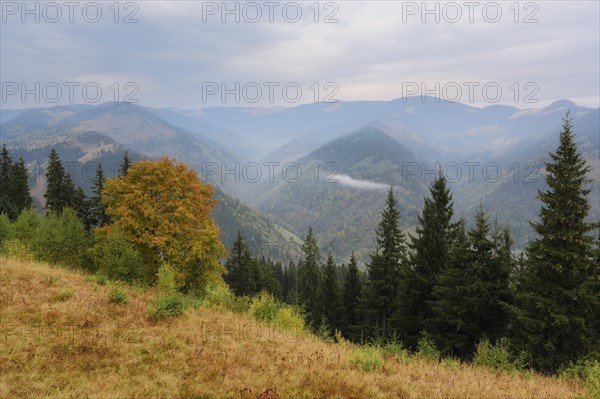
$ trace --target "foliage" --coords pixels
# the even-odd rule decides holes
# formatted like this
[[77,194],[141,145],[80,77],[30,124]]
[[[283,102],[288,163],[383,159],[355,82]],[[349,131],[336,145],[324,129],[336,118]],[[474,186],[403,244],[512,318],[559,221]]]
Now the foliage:
[[160,294],[152,299],[148,305],[147,309],[148,319],[155,320],[171,318],[183,313],[186,307],[186,302],[184,296],[178,292],[168,293]]
[[321,320],[321,303],[319,295],[321,282],[321,261],[317,242],[313,235],[312,228],[309,228],[306,238],[302,246],[303,259],[300,262],[298,268],[298,295],[301,303],[307,313],[308,318],[307,322],[315,328]]
[[486,367],[493,369],[498,369],[508,371],[516,371],[521,370],[524,366],[517,360],[514,361],[509,349],[509,342],[507,338],[503,338],[497,341],[495,345],[492,345],[486,337],[477,344],[475,355],[473,359],[473,364]]
[[134,245],[128,242],[124,234],[117,228],[108,231],[98,230],[96,236],[96,243],[91,252],[94,261],[98,272],[113,280],[119,280],[130,283],[138,281],[144,284],[149,284],[153,278],[145,266],[142,256],[137,250]]
[[219,257],[225,255],[226,251],[218,238],[219,230],[209,213],[216,202],[211,197],[213,191],[212,187],[199,181],[195,172],[183,164],[179,164],[167,158],[163,158],[158,161],[142,161],[134,163],[128,168],[126,175],[106,180],[102,200],[106,207],[106,214],[111,218],[112,224],[101,228],[107,230],[119,228],[128,240],[137,247],[150,271],[156,273],[161,262],[168,262],[176,269],[181,279],[179,289],[186,291],[202,290],[210,281],[220,281],[225,269],[219,264]]
[[34,250],[37,258],[41,260],[70,267],[81,267],[90,268],[89,263],[85,262],[86,257],[86,252],[90,243],[90,239],[82,223],[79,219],[74,210],[66,207],[61,214],[49,214],[42,220],[35,233],[34,246]]
[[369,346],[360,346],[348,352],[347,359],[349,363],[358,367],[362,369],[363,371],[368,372],[380,370],[383,366],[384,362],[384,358],[382,352],[377,347]]
[[121,285],[117,284],[114,284],[109,288],[108,293],[108,300],[112,303],[123,304],[127,303],[128,299],[128,295]]
[[424,333],[417,343],[417,354],[420,356],[428,359],[437,361],[440,357],[439,351],[435,343],[430,336]]

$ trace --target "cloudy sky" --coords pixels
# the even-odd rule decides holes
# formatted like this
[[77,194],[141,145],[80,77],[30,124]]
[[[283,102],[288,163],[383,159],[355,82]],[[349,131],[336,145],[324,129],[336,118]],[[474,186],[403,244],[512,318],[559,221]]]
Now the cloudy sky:
[[21,1],[2,1],[1,56],[2,105],[4,109],[117,100],[134,100],[145,106],[193,109],[219,105],[260,106],[289,106],[323,100],[388,100],[404,96],[425,94],[479,106],[504,104],[533,109],[566,98],[590,107],[600,107],[600,6],[598,1],[444,2],[368,1],[296,2],[263,1],[251,2],[150,1],[122,2],[107,1],[43,2],[28,2],[26,10]]

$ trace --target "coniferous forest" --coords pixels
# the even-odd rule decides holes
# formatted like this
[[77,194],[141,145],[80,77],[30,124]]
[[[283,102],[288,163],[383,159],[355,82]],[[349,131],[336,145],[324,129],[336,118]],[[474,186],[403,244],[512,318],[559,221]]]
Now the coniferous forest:
[[233,295],[242,300],[266,296],[297,313],[307,327],[323,339],[346,340],[361,344],[395,343],[412,352],[429,351],[436,357],[477,362],[483,350],[501,352],[508,363],[550,374],[599,357],[600,329],[600,236],[597,224],[589,222],[589,167],[578,151],[569,114],[564,119],[558,146],[550,155],[551,161],[545,164],[547,189],[538,192],[539,216],[530,222],[537,236],[520,252],[514,252],[510,229],[488,214],[483,202],[473,215],[455,215],[453,195],[441,170],[430,186],[413,233],[400,230],[401,215],[397,208],[397,193],[390,187],[377,225],[375,249],[362,271],[353,254],[348,264],[339,264],[332,253],[322,253],[310,227],[302,244],[300,261],[285,263],[254,254],[240,231],[227,254],[211,215],[213,187],[198,180],[194,171],[171,160],[131,162],[126,151],[116,177],[105,179],[101,164],[97,167],[90,196],[73,183],[55,150],[51,151],[46,172],[45,215],[39,215],[33,210],[23,158],[14,161],[5,145],[0,158],[1,209],[0,239],[6,254],[21,246],[41,260],[83,269],[115,281],[169,287],[166,310],[176,311],[181,295],[204,296],[224,281]]

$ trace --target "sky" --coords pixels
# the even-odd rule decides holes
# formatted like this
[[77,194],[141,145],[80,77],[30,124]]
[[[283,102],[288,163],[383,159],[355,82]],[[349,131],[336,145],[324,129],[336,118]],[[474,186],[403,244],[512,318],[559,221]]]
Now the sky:
[[420,1],[226,1],[88,1],[24,2],[1,0],[0,49],[1,109],[12,109],[74,104],[95,104],[107,101],[128,101],[151,107],[172,107],[195,110],[213,106],[287,107],[319,101],[389,100],[418,94],[483,107],[495,104],[511,105],[520,108],[539,108],[564,98],[589,107],[600,108],[600,3],[596,1],[458,1],[454,2]]

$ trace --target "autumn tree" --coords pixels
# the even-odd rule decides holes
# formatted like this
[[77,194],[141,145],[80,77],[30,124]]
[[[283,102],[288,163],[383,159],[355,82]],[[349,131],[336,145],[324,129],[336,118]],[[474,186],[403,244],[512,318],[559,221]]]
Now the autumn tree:
[[210,282],[216,281],[220,282],[225,269],[219,262],[219,257],[226,255],[225,248],[219,240],[219,229],[210,213],[217,200],[212,199],[213,188],[199,180],[196,173],[185,165],[165,157],[157,161],[142,161],[131,164],[125,175],[109,179],[105,183],[102,201],[106,208],[106,213],[111,219],[112,223],[100,229],[109,230],[119,228],[128,241],[134,244],[143,257],[146,265],[155,276],[160,264],[167,262],[177,270],[179,288],[184,291],[201,290]]

